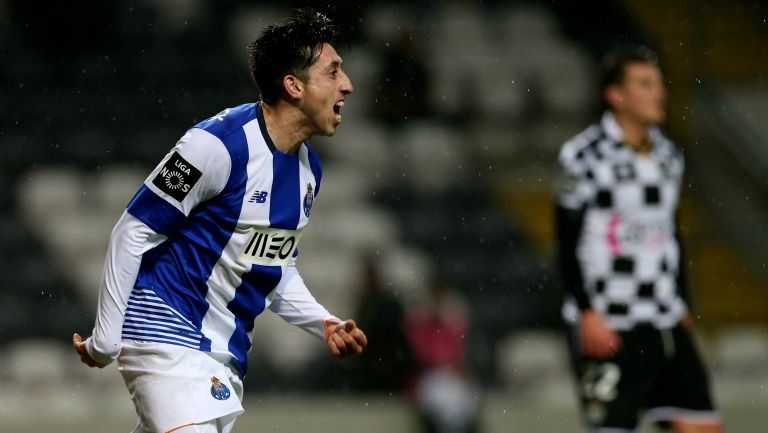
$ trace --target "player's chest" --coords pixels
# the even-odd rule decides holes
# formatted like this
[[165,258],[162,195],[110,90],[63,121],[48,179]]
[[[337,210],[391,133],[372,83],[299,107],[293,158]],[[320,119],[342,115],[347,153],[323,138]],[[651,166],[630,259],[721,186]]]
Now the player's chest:
[[314,203],[318,185],[312,170],[308,163],[300,158],[279,154],[272,158],[263,158],[249,162],[248,172],[244,184],[242,200],[242,207],[239,220],[240,227],[274,227],[300,229],[308,223]]
[[661,158],[655,155],[642,156],[627,153],[613,156],[597,162],[593,165],[591,174],[596,188],[595,204],[598,209],[625,211],[649,210],[674,211],[677,205],[682,174],[682,164],[679,160]]

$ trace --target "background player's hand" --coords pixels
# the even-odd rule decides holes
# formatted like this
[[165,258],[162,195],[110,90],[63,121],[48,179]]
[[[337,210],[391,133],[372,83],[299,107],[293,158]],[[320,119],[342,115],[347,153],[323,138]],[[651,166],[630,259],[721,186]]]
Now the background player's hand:
[[82,362],[90,367],[95,367],[102,368],[106,366],[98,363],[90,357],[86,349],[85,341],[83,341],[82,337],[77,333],[75,333],[72,340],[73,346],[75,350],[80,356]]
[[617,332],[610,328],[601,315],[593,310],[586,310],[582,312],[579,327],[581,353],[594,359],[605,359],[613,356],[620,351],[622,344],[621,338]]
[[681,320],[680,323],[683,328],[687,330],[691,329],[693,325],[693,319],[691,314],[687,313]]
[[367,339],[362,330],[358,328],[353,320],[347,320],[336,325],[331,329],[329,329],[327,340],[326,342],[331,353],[335,357],[340,358],[355,354],[361,354],[364,348],[367,344]]

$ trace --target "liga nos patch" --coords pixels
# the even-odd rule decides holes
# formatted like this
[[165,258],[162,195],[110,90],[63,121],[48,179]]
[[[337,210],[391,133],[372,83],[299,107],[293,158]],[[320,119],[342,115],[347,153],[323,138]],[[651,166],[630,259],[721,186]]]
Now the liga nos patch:
[[178,152],[174,152],[153,180],[153,184],[159,189],[181,203],[200,178],[202,173],[200,171],[178,154]]

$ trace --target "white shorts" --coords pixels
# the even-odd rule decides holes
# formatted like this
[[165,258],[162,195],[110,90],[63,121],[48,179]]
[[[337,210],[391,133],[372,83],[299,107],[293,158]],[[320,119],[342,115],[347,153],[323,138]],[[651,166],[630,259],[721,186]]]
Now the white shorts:
[[185,347],[158,343],[141,343],[130,341],[124,341],[118,361],[118,366],[133,400],[139,419],[139,424],[136,431],[151,433],[165,433],[186,425],[195,424],[226,417],[233,418],[244,412],[242,405],[243,389],[242,381],[232,370],[206,353]]

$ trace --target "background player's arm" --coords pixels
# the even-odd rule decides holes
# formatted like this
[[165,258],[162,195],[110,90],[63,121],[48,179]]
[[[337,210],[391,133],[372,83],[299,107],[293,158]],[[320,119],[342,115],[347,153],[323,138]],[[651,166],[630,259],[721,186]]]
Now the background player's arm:
[[299,327],[325,341],[332,355],[338,357],[361,353],[367,342],[366,336],[356,325],[352,320],[343,321],[332,315],[312,296],[295,266],[291,265],[286,268],[283,277],[277,287],[267,298],[269,309],[288,323]]
[[557,253],[558,265],[565,294],[573,297],[580,311],[578,327],[581,352],[587,356],[603,360],[616,354],[621,347],[621,339],[617,332],[610,328],[602,316],[593,309],[589,296],[586,292],[582,270],[576,252],[583,229],[586,207],[591,198],[594,188],[588,180],[581,163],[574,158],[571,152],[565,150],[560,156],[560,174],[557,192],[556,219]]
[[576,250],[583,225],[584,213],[583,209],[574,210],[558,205],[556,209],[556,229],[558,240],[558,266],[560,270],[563,289],[566,294],[574,297],[580,311],[579,328],[580,345],[582,353],[588,356],[601,359],[613,356],[621,348],[621,340],[617,333],[609,328],[602,316],[593,309],[588,295],[584,288],[584,282],[581,268],[576,255]]
[[556,210],[557,261],[561,277],[561,283],[565,294],[573,297],[580,311],[591,309],[591,302],[584,288],[584,282],[581,267],[576,256],[576,252],[583,225],[585,211],[583,207],[576,209],[570,209],[558,204]]
[[693,325],[692,311],[693,307],[691,301],[689,290],[689,284],[687,268],[687,260],[686,251],[681,238],[680,232],[679,215],[676,217],[675,228],[675,237],[678,245],[679,255],[679,263],[676,276],[676,286],[679,294],[685,303],[688,311],[686,315],[682,318],[681,322],[684,327],[689,328]]
[[565,295],[571,297],[575,300],[579,310],[583,311],[591,308],[591,303],[589,297],[584,288],[584,281],[580,264],[577,258],[576,252],[583,228],[585,215],[587,206],[594,194],[594,187],[586,175],[586,167],[583,155],[579,159],[576,147],[571,143],[567,143],[559,155],[559,167],[556,189],[555,224],[556,229],[557,261],[562,285]]

